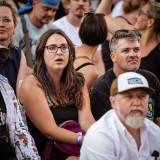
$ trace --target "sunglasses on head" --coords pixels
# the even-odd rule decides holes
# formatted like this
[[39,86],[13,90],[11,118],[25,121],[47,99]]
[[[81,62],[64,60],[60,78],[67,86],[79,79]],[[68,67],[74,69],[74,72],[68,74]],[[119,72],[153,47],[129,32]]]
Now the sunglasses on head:
[[121,30],[117,30],[114,35],[115,38],[119,33],[128,33],[132,31],[133,32],[137,35],[136,36],[140,37],[140,35],[138,31],[132,30],[128,30],[125,29]]
[[84,15],[94,15],[105,16],[105,14],[101,13],[89,12],[85,12]]

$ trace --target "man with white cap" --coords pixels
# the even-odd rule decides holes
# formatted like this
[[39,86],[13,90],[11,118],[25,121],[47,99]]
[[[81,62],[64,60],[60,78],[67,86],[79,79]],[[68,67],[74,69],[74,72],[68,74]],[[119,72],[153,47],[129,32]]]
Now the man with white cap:
[[111,86],[110,95],[110,101],[113,108],[109,111],[99,120],[88,130],[83,143],[81,150],[80,160],[140,160],[144,160],[154,159],[159,156],[160,148],[160,137],[159,139],[160,132],[160,128],[155,124],[151,121],[146,118],[147,106],[149,95],[153,93],[154,89],[150,88],[146,79],[146,78],[139,74],[134,72],[127,72],[118,76],[113,82]]
[[[59,4],[60,0],[28,0],[28,3],[18,10],[18,13],[24,17],[26,23],[26,27],[28,31],[29,41],[31,47],[31,51],[33,63],[34,63],[35,57],[35,51],[37,43],[41,35],[50,28],[56,28],[51,21],[53,21],[55,17],[56,12],[58,9]],[[25,38],[22,25],[23,22],[21,20],[19,16],[19,23],[17,32],[15,34],[15,38],[16,42],[19,46],[24,52],[26,55],[26,45]]]

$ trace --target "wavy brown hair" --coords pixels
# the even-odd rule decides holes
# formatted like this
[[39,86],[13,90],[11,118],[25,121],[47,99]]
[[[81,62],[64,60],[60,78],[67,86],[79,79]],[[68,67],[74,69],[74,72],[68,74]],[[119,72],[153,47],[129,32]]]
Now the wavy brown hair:
[[128,13],[130,13],[138,9],[139,9],[141,3],[144,2],[147,4],[149,1],[150,0],[124,0],[123,6],[122,9],[123,7],[123,12],[127,14]]
[[[34,74],[37,78],[41,84],[45,92],[50,98],[52,101],[52,97],[55,101],[57,105],[61,107],[66,107],[64,106],[69,105],[74,104],[77,109],[81,109],[83,104],[83,99],[82,88],[84,85],[84,78],[82,74],[75,71],[73,65],[73,64],[75,57],[75,49],[73,44],[66,34],[62,31],[59,29],[50,29],[44,33],[41,37],[37,45],[36,52],[36,59],[34,69]],[[57,92],[55,88],[54,84],[47,70],[47,68],[44,59],[44,49],[46,45],[46,43],[49,37],[54,34],[58,34],[62,36],[66,39],[67,43],[69,46],[69,58],[68,63],[67,65],[63,71],[60,83],[60,92]]]

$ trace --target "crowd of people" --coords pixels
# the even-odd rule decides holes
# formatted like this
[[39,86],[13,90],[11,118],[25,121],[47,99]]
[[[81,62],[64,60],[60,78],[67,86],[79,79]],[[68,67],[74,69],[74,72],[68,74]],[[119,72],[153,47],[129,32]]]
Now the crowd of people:
[[[0,143],[0,159],[17,160],[27,159],[34,160],[108,160],[115,159],[124,160],[129,159],[134,160],[160,159],[160,142],[159,138],[160,132],[160,46],[160,0],[101,0],[93,6],[92,0],[29,0],[25,1],[17,0],[0,0]],[[111,16],[111,9],[120,1],[123,13],[115,18]],[[91,12],[94,8],[95,12]]]

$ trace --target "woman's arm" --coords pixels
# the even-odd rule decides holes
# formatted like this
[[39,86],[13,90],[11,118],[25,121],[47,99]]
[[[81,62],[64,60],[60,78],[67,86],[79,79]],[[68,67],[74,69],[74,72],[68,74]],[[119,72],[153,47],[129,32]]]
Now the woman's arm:
[[110,14],[113,1],[114,0],[101,0],[101,1],[96,10],[96,13],[102,13],[106,15],[109,15]]
[[41,87],[40,83],[37,81],[33,75],[30,75],[24,80],[20,89],[20,94],[19,92],[20,98],[20,102],[22,103],[29,118],[36,127],[49,139],[54,140],[65,143],[77,145],[77,140],[78,134],[59,127],[57,125],[49,107],[46,99],[45,94]]
[[84,129],[85,133],[91,125],[95,122],[95,120],[91,112],[90,103],[89,95],[88,90],[86,86],[87,85],[85,85],[82,90],[83,92],[84,101],[82,109],[78,111],[79,123],[83,131]]
[[96,13],[102,13],[106,14],[105,19],[107,24],[108,32],[109,32],[113,35],[115,32],[116,31],[122,29],[134,30],[133,29],[135,28],[131,25],[127,24],[124,22],[120,22],[119,19],[113,18],[114,17],[110,16],[110,12],[113,0],[102,0],[99,5],[96,11]]
[[19,95],[19,89],[20,87],[19,82],[20,80],[24,80],[24,79],[27,75],[27,68],[26,59],[24,54],[22,50],[21,52],[21,58],[19,70],[16,83],[16,95],[18,99]]

